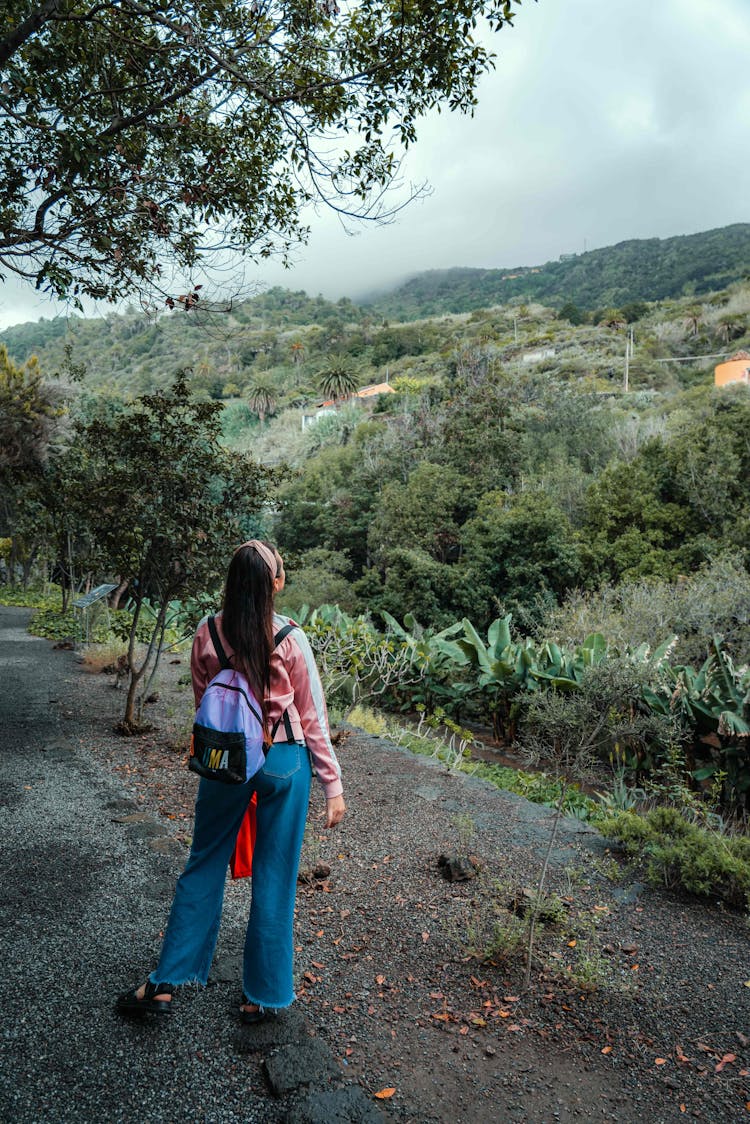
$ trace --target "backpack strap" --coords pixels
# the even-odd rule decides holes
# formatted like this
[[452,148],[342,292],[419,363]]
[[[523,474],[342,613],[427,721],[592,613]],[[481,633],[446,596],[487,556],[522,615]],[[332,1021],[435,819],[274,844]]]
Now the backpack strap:
[[208,627],[211,639],[220,662],[222,670],[231,667],[231,663],[221,642],[216,625],[214,616],[209,616],[207,620]]
[[[285,709],[281,717],[273,724],[271,740],[273,741],[281,723],[283,721],[284,727],[288,742],[294,742],[295,740],[287,708]],[[278,646],[292,630],[298,626],[293,622],[285,625],[274,635],[274,648]]]
[[294,628],[298,627],[295,623],[291,622],[282,627],[274,636],[274,648],[278,646]]

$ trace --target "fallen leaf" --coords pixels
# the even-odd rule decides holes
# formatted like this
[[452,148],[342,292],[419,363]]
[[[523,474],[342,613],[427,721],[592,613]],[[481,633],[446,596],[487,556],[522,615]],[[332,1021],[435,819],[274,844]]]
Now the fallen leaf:
[[609,1045],[602,1048],[601,1053],[605,1055],[607,1055],[611,1053],[613,1049],[614,1048],[610,1045]]
[[425,931],[423,931],[421,935],[422,936],[422,940],[426,943],[429,939],[429,932]]
[[376,976],[376,983],[381,986],[385,983],[385,981],[386,977],[381,974]]
[[655,1060],[655,1065],[660,1066],[667,1064],[667,1059],[665,1058],[657,1057]]
[[449,1013],[445,1012],[439,1013],[433,1013],[431,1017],[437,1020],[450,1021],[452,1017]]
[[311,961],[311,965],[317,969],[324,969],[325,965],[319,962]]
[[514,1003],[519,1002],[519,997],[511,995],[503,996],[505,1002],[510,1003]]
[[679,1109],[681,1113],[685,1113],[687,1111],[687,1107],[684,1103],[680,1103]]
[[467,1035],[469,1030],[468,1026],[462,1026],[460,1029],[459,1033],[462,1035]]
[[724,1055],[715,1067],[715,1072],[717,1073],[721,1072],[726,1065],[731,1063],[736,1060],[736,1055],[729,1053]]
[[568,942],[567,941],[568,947],[572,948],[576,947],[577,941],[574,939]]
[[375,1093],[374,1097],[378,1099],[387,1099],[393,1096],[396,1091],[396,1087],[386,1087]]

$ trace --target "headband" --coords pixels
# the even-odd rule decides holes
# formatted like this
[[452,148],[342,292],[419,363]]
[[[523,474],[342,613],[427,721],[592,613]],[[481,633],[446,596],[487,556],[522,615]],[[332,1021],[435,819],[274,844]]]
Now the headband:
[[247,547],[253,548],[266,564],[271,574],[272,579],[275,579],[277,575],[277,560],[272,550],[263,543],[258,540],[253,539],[246,542],[237,547],[234,554]]

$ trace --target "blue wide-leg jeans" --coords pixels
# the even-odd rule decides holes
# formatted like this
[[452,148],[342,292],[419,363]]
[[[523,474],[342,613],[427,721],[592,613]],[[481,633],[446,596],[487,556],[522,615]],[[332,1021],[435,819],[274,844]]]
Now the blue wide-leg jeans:
[[253,855],[252,900],[244,948],[243,991],[248,1000],[265,1008],[283,1008],[293,1003],[293,928],[298,868],[309,799],[311,771],[307,747],[293,742],[272,744],[262,770],[245,785],[229,785],[201,778],[196,802],[193,840],[186,867],[179,877],[157,969],[149,975],[151,982],[178,985],[190,982],[206,984],[218,936],[227,869],[241,823],[253,792],[257,792],[257,835]]

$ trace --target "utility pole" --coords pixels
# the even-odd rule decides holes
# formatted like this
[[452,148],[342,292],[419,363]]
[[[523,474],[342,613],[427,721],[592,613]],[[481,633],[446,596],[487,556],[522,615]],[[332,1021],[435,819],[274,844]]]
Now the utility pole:
[[515,317],[513,318],[514,332],[514,338],[516,345],[518,342],[518,335],[517,318]]
[[623,390],[626,394],[629,389],[629,368],[630,360],[634,353],[634,331],[631,325],[626,337],[625,359],[623,385]]

